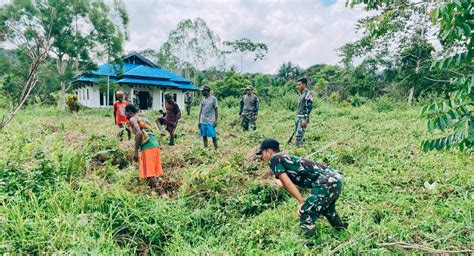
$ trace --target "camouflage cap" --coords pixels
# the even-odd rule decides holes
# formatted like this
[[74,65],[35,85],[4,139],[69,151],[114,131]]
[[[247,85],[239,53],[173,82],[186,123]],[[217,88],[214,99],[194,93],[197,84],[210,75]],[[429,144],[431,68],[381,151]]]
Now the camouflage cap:
[[253,87],[250,85],[249,84],[246,88],[246,90],[253,90]]

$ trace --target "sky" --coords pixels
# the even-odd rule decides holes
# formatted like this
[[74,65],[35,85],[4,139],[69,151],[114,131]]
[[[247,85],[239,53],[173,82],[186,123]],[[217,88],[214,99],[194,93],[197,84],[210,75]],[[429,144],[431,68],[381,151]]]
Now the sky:
[[[182,19],[193,19],[201,17],[222,41],[230,41],[242,38],[248,38],[255,42],[265,43],[269,50],[264,60],[253,62],[252,56],[245,56],[244,61],[244,72],[257,72],[274,74],[282,64],[289,61],[303,68],[322,63],[331,64],[338,64],[340,59],[335,50],[346,43],[355,41],[362,36],[361,32],[356,33],[355,22],[368,14],[360,9],[345,8],[345,0],[199,0],[123,0],[127,8],[130,20],[129,27],[129,39],[124,46],[126,52],[143,50],[149,48],[158,51],[163,43],[167,40],[169,32],[175,28]],[[240,68],[240,57],[234,55],[226,59],[227,67],[234,65]]]
[[[235,0],[222,1],[212,0],[201,1],[179,0],[170,1],[162,0],[124,0],[129,14],[130,22],[129,26],[130,38],[125,47],[125,51],[138,51],[148,48],[158,51],[160,47],[166,40],[170,31],[176,27],[180,20],[189,18],[193,19],[199,17],[205,20],[209,27],[223,40],[233,40],[246,37],[255,42],[261,42],[267,44],[269,50],[265,60],[254,62],[250,56],[244,59],[244,72],[276,73],[281,64],[289,61],[303,68],[319,63],[336,64],[341,60],[334,50],[346,43],[354,41],[361,37],[361,32],[356,33],[355,24],[358,19],[368,15],[363,10],[345,8],[345,0],[284,0],[280,1],[270,0],[265,1]],[[240,67],[240,59],[236,56],[226,62]]]
[[[170,31],[183,19],[193,19],[199,17],[205,20],[209,27],[223,40],[234,40],[242,38],[248,38],[253,41],[265,43],[269,49],[268,53],[264,60],[254,62],[250,55],[244,59],[244,72],[276,73],[281,64],[289,61],[303,68],[319,63],[336,64],[341,60],[334,50],[348,42],[354,41],[361,37],[361,32],[356,33],[355,24],[357,20],[367,15],[363,10],[345,8],[345,0],[313,0],[261,1],[237,0],[219,1],[215,0],[197,1],[183,0],[177,1],[155,0],[124,0],[129,14],[130,22],[129,26],[130,38],[125,47],[125,51],[138,51],[149,48],[158,51],[160,47],[166,40]],[[237,55],[227,60],[228,65],[240,66],[240,60]]]

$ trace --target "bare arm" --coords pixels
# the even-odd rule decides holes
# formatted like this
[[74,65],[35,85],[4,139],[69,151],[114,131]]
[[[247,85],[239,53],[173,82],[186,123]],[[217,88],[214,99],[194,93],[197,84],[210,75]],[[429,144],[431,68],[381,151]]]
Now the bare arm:
[[136,118],[131,118],[130,121],[131,126],[133,131],[135,134],[135,145],[134,150],[135,148],[134,155],[135,161],[139,160],[138,159],[138,151],[141,145],[142,137],[142,132]]
[[199,125],[200,121],[202,110],[202,102],[200,108],[200,109],[198,117],[198,123]]
[[155,121],[156,124],[158,128],[161,132],[163,132],[163,128],[159,120],[159,119],[158,117]]
[[218,113],[218,108],[215,108],[215,126],[217,127]]

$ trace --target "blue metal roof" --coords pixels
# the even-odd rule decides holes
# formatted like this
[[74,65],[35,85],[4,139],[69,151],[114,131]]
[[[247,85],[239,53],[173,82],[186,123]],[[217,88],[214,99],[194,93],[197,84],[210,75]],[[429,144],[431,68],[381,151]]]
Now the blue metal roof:
[[140,77],[157,78],[171,80],[172,77],[167,74],[160,68],[156,68],[145,66],[140,66],[130,70],[123,75],[128,76],[136,76]]
[[183,77],[177,75],[173,73],[163,69],[161,69],[163,73],[169,76],[170,76],[172,81],[181,82],[191,83],[191,81]]
[[73,84],[75,82],[89,82],[94,83],[99,82],[100,79],[95,77],[91,77],[81,76],[73,80]]
[[[151,66],[146,62],[140,62],[143,64],[137,64],[131,63],[130,58],[135,55],[131,54],[124,59],[126,63],[121,66],[116,64],[105,64],[98,67],[98,70],[90,72],[85,72],[74,80],[73,83],[87,82],[96,83],[109,76],[111,80],[115,83],[143,85],[155,86],[172,87],[183,90],[199,90],[196,86],[192,85],[190,80],[187,79],[171,72],[156,66]],[[151,63],[153,63],[142,56],[137,55],[141,60],[144,59]]]
[[89,73],[101,76],[117,76],[117,73],[125,73],[131,70],[141,66],[142,65],[132,64],[125,64],[120,67],[120,65],[117,65],[106,64],[99,66],[97,71],[93,71]]
[[138,79],[128,78],[124,78],[119,80],[118,79],[117,83],[135,84],[150,85],[162,86],[169,87],[178,87],[178,85],[173,82],[169,81],[160,81],[154,80]]
[[178,89],[185,90],[198,90],[200,89],[195,86],[191,84],[178,84]]

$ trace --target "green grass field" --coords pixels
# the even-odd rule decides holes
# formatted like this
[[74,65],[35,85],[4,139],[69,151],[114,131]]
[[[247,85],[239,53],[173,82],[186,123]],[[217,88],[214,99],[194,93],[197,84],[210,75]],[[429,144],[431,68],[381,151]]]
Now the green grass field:
[[189,118],[185,115],[178,129],[177,147],[162,146],[164,174],[162,184],[168,195],[161,197],[137,177],[137,165],[131,163],[133,153],[131,141],[118,142],[111,110],[85,110],[76,114],[60,113],[54,108],[37,107],[23,110],[7,128],[0,132],[0,253],[121,254],[139,253],[158,254],[269,254],[405,254],[425,253],[432,249],[452,251],[474,249],[473,216],[474,159],[470,152],[449,151],[424,153],[419,150],[420,141],[428,136],[423,121],[418,118],[419,107],[408,108],[400,104],[371,102],[358,108],[346,107],[319,102],[314,109],[311,122],[306,134],[306,144],[303,150],[285,144],[281,149],[290,153],[305,156],[333,141],[344,142],[312,158],[341,170],[345,176],[345,188],[337,205],[339,213],[351,223],[348,230],[337,234],[323,218],[317,223],[318,237],[306,239],[299,230],[297,214],[297,201],[275,185],[268,169],[263,163],[250,160],[249,155],[264,137],[273,137],[285,143],[292,131],[294,112],[278,109],[279,103],[273,103],[273,108],[263,104],[256,132],[243,133],[238,125],[237,108],[227,108],[231,101],[221,103],[218,133],[220,150],[204,149],[197,133],[197,108]]

